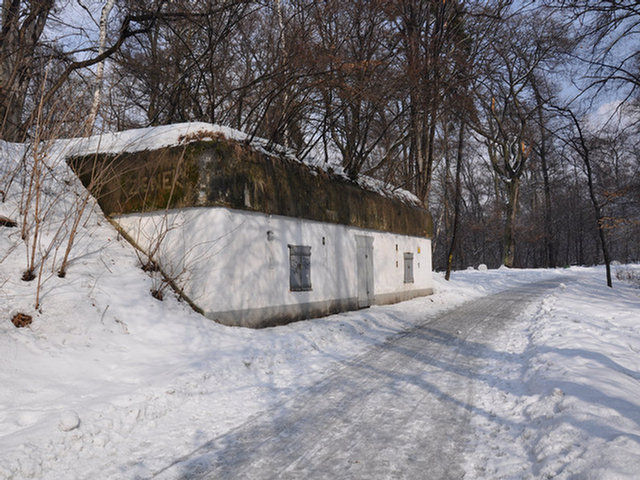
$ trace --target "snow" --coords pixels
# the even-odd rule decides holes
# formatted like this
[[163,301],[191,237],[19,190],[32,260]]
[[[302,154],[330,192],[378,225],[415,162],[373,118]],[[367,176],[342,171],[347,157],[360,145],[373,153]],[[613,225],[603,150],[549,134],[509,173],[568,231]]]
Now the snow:
[[[107,154],[129,153],[175,146],[188,143],[188,138],[203,140],[212,140],[221,136],[230,140],[244,142],[249,140],[249,136],[242,132],[231,128],[218,125],[200,122],[189,122],[185,123],[126,130],[121,132],[109,132],[85,138],[72,139],[69,143],[68,152],[69,156],[92,154],[96,153]],[[257,138],[255,145],[261,145],[267,141]]]
[[[61,251],[47,259],[40,310],[34,310],[35,283],[20,280],[25,267],[25,248],[18,228],[0,228],[0,479],[111,478],[149,477],[218,436],[305,390],[371,347],[465,301],[559,275],[565,278],[492,343],[492,360],[474,383],[474,411],[491,411],[491,416],[471,415],[473,431],[465,452],[466,478],[636,478],[640,462],[640,290],[634,284],[617,281],[614,289],[605,288],[603,267],[544,270],[467,270],[453,273],[451,282],[445,282],[441,274],[434,274],[436,294],[395,305],[378,307],[262,330],[225,327],[205,319],[169,294],[162,303],[149,294],[154,284],[153,275],[142,271],[134,250],[120,237],[94,204],[83,219],[66,278],[56,277],[53,260],[60,261]],[[58,155],[51,155],[51,174],[47,176],[43,202],[51,207],[39,251],[45,249],[82,190]],[[22,182],[15,180],[0,207],[0,214],[21,221],[18,212]],[[4,144],[0,148],[0,180],[22,153],[21,146]],[[9,319],[14,311],[33,315],[33,322],[28,328],[15,328]]]
[[615,289],[603,288],[604,268],[573,268],[569,270],[574,278],[562,284],[543,299],[515,329],[505,333],[496,343],[503,344],[503,360],[491,366],[485,374],[500,381],[481,385],[479,407],[489,409],[495,417],[491,420],[473,417],[478,435],[475,440],[475,453],[468,466],[473,478],[560,478],[611,479],[636,478],[640,467],[640,383],[640,289],[618,282]]
[[59,424],[58,426],[61,431],[67,432],[76,429],[80,424],[80,419],[77,413],[73,411],[66,411],[61,414]]

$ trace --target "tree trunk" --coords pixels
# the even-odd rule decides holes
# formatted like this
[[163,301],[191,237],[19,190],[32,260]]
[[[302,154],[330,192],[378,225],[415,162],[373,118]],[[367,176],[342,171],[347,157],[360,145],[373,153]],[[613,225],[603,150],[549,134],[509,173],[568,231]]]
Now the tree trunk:
[[550,268],[556,268],[556,255],[554,241],[554,237],[552,229],[551,210],[551,194],[546,156],[546,148],[545,141],[543,138],[542,142],[540,156],[543,175],[545,206],[545,212],[544,216],[545,224],[545,233],[547,252],[547,266]]
[[516,242],[515,235],[515,227],[518,203],[520,178],[516,177],[510,179],[507,185],[508,194],[507,211],[507,215],[503,240],[503,264],[508,267],[514,267]]
[[586,141],[580,124],[574,113],[570,110],[567,110],[571,117],[578,132],[578,136],[580,144],[578,148],[576,149],[582,158],[586,169],[589,195],[594,209],[600,242],[606,269],[606,274],[607,286],[612,288],[612,283],[610,263],[610,258],[603,223],[602,209],[597,199],[593,183],[593,177],[590,158],[590,151]]
[[[86,125],[86,135],[91,135],[92,133],[100,105],[104,71],[105,59],[97,64],[96,71],[96,75],[93,99],[92,105]],[[108,20],[109,15],[115,4],[115,0],[107,0],[102,10],[99,26],[99,43],[98,54],[100,55],[104,53],[106,47],[106,43]]]
[[543,181],[545,208],[544,215],[547,263],[547,267],[552,268],[556,268],[556,255],[554,241],[554,236],[552,231],[551,210],[551,195],[547,162],[547,148],[545,122],[543,111],[543,102],[537,84],[534,80],[532,83],[538,109],[538,120],[540,132],[540,158],[543,177]]
[[53,7],[54,0],[42,0],[38,2],[31,2],[27,5],[17,0],[3,0],[1,11],[2,19],[0,34],[0,138],[10,141],[24,141],[26,133],[22,123],[28,88],[32,78],[35,52],[50,12]]
[[431,124],[429,125],[428,138],[428,147],[426,151],[425,172],[424,184],[423,203],[425,208],[428,209],[429,205],[429,196],[433,171],[433,167],[435,132],[436,127],[435,122],[435,108],[433,108],[432,115],[430,116]]
[[597,224],[598,232],[606,270],[606,279],[608,287],[612,287],[612,283],[610,263],[610,258],[603,223],[602,209],[596,197],[593,183],[591,166],[588,151],[585,151],[585,155],[583,157],[587,172],[587,177],[590,197],[595,213]]
[[464,122],[461,122],[459,130],[456,164],[455,186],[454,201],[454,214],[451,239],[447,259],[447,267],[445,276],[445,280],[449,280],[452,267],[453,257],[456,246],[457,238],[457,233],[459,222],[459,217],[461,198],[461,171],[464,142]]

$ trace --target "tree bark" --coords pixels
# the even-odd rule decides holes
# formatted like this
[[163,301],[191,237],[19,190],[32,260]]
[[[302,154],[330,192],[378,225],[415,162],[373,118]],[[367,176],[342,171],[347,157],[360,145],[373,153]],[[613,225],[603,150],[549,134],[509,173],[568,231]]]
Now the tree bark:
[[503,264],[508,267],[514,267],[516,242],[515,235],[515,226],[517,213],[520,181],[519,177],[512,177],[507,185],[508,200],[507,205],[507,212],[506,223],[504,232],[503,247]]
[[23,113],[29,85],[32,78],[35,52],[47,20],[54,4],[54,0],[32,0],[28,2],[23,2],[19,0],[4,0],[2,6],[2,23],[0,33],[0,138],[11,141],[19,142],[24,140],[26,134],[22,124]]
[[593,182],[591,166],[588,150],[585,150],[585,154],[583,158],[587,172],[587,176],[590,199],[594,208],[597,224],[600,242],[606,269],[606,279],[608,287],[612,287],[612,283],[610,263],[610,258],[603,223],[603,219],[602,210],[595,194]]
[[[101,100],[102,89],[105,60],[98,63],[96,69],[96,74],[93,100],[86,126],[86,135],[90,135],[93,131]],[[108,21],[109,15],[115,4],[115,0],[107,0],[102,10],[99,26],[99,44],[98,53],[99,55],[103,54],[106,48],[106,44]]]
[[543,184],[545,208],[544,217],[547,260],[547,267],[552,268],[556,268],[556,255],[554,241],[554,236],[552,231],[551,210],[551,194],[547,161],[547,148],[545,122],[542,108],[543,103],[538,86],[534,78],[532,85],[537,104],[538,112],[538,120],[540,136],[540,149],[539,153],[543,177]]
[[594,209],[601,248],[606,269],[606,276],[607,286],[612,288],[612,283],[609,252],[604,229],[603,222],[602,208],[596,196],[593,181],[593,176],[590,155],[590,150],[585,139],[582,129],[578,120],[573,112],[567,109],[567,111],[571,117],[578,133],[578,140],[580,144],[576,150],[581,157],[585,166],[587,177],[589,195]]
[[463,154],[464,140],[464,130],[465,124],[461,121],[459,132],[457,150],[455,183],[454,206],[454,214],[451,239],[447,259],[447,267],[445,276],[445,280],[449,280],[452,267],[453,259],[457,241],[457,233],[459,222],[459,217],[461,198],[461,170]]

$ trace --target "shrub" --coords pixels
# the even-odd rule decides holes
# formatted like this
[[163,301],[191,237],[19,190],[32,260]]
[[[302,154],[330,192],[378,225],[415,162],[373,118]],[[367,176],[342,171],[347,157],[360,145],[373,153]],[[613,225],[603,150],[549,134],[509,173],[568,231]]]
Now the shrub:
[[629,283],[640,288],[640,269],[635,269],[628,267],[618,268],[617,267],[615,275],[617,279],[624,282]]

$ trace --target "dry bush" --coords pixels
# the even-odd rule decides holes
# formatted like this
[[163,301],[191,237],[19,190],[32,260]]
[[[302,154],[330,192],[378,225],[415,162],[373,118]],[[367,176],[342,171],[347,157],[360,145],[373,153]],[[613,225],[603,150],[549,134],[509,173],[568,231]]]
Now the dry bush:
[[[41,105],[31,129],[31,138],[23,144],[21,157],[14,162],[6,162],[11,165],[0,170],[0,186],[2,201],[12,194],[17,210],[16,222],[20,229],[19,234],[20,242],[25,248],[25,268],[21,274],[21,279],[26,282],[36,281],[34,289],[34,306],[36,310],[40,308],[41,291],[44,283],[56,273],[64,277],[74,242],[88,205],[92,205],[90,194],[73,175],[67,175],[66,158],[70,144],[59,140],[65,133],[67,116],[77,108],[75,102],[60,98],[46,113]],[[77,131],[71,133],[77,135],[81,131],[79,126]]]
[[618,267],[615,274],[616,278],[621,281],[628,283],[640,288],[640,269],[636,268],[628,267]]
[[12,322],[16,328],[23,328],[30,325],[32,322],[32,316],[23,313],[17,312],[11,319]]

